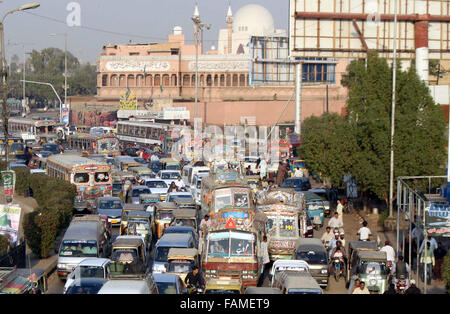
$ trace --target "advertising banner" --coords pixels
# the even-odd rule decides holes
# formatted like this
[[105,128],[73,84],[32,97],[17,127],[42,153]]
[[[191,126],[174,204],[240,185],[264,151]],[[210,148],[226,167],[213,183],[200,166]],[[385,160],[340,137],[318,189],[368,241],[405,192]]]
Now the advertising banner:
[[450,206],[449,204],[431,204],[425,207],[425,228],[427,232],[429,237],[450,237],[450,222],[449,218]]
[[14,244],[17,242],[18,238],[20,222],[21,212],[21,207],[18,205],[0,204],[0,234],[8,236],[10,244]]
[[69,120],[70,106],[69,104],[63,104],[62,113],[62,122],[67,126],[69,124]]
[[12,201],[14,195],[15,183],[15,172],[11,170],[7,171],[2,171],[1,173],[4,190],[5,195],[7,203],[13,202]]

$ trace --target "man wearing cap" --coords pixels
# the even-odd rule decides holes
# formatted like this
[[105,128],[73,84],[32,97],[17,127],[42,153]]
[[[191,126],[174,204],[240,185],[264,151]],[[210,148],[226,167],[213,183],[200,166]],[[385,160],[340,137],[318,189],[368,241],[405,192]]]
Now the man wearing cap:
[[329,241],[328,246],[329,251],[329,255],[331,258],[331,253],[336,246],[337,244],[335,243],[340,242],[341,242],[339,238],[339,233],[335,232],[337,233],[334,233],[334,238]]
[[331,228],[329,227],[330,226],[326,227],[326,232],[324,232],[321,238],[322,243],[326,246],[327,246],[329,242],[333,239],[334,235],[335,234],[331,232]]
[[344,237],[345,237],[345,234],[342,230],[340,233],[340,238],[339,238],[341,242],[343,247],[345,247],[346,241]]

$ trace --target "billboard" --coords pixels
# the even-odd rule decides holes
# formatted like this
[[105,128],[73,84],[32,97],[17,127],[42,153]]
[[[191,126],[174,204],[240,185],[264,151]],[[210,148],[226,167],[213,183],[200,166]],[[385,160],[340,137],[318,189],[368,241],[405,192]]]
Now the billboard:
[[1,172],[3,187],[4,187],[4,191],[7,203],[13,202],[12,201],[14,195],[15,183],[16,176],[15,178],[15,172],[11,170],[7,171],[3,171]]
[[432,203],[425,207],[425,228],[427,232],[429,237],[450,237],[450,219],[449,221],[450,204],[434,204]]
[[0,234],[8,236],[10,244],[14,244],[17,243],[19,231],[20,222],[21,214],[21,206],[17,205],[0,204]]

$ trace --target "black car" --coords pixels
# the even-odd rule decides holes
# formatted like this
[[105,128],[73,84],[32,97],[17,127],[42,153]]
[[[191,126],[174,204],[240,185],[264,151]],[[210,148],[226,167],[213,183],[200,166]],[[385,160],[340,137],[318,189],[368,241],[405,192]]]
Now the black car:
[[280,186],[280,187],[285,188],[294,188],[295,191],[307,191],[312,188],[309,179],[305,177],[294,177],[292,178],[287,178]]

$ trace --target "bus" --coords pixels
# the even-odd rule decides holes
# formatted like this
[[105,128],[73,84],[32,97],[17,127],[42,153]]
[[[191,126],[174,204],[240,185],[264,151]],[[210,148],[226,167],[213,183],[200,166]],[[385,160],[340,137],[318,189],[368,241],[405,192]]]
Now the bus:
[[30,140],[46,142],[55,142],[57,139],[57,122],[52,120],[35,120],[23,118],[9,118],[8,122],[9,124],[9,132],[14,133],[18,136],[22,137],[23,140]]
[[[8,153],[8,157],[24,157],[25,151],[24,142],[22,138],[17,136],[9,136],[8,138],[9,148]],[[5,138],[4,134],[0,134],[0,155],[3,156],[5,155]]]
[[113,135],[105,135],[95,136],[90,134],[84,133],[76,133],[69,136],[68,139],[68,145],[70,149],[84,151],[88,152],[90,154],[102,154],[108,156],[115,156],[120,155],[119,141],[117,137]]
[[92,208],[92,205],[97,197],[108,196],[112,196],[112,187],[111,168],[108,164],[76,155],[66,154],[56,154],[48,157],[46,161],[47,169],[47,174],[51,177],[68,181],[76,186],[77,190],[77,196],[75,202],[77,204],[76,208],[81,208],[83,203],[86,209]]
[[117,136],[121,142],[133,144],[140,144],[144,146],[148,144],[156,144],[161,145],[163,149],[167,150],[168,136],[169,125],[162,124],[143,121],[118,121],[117,124]]

